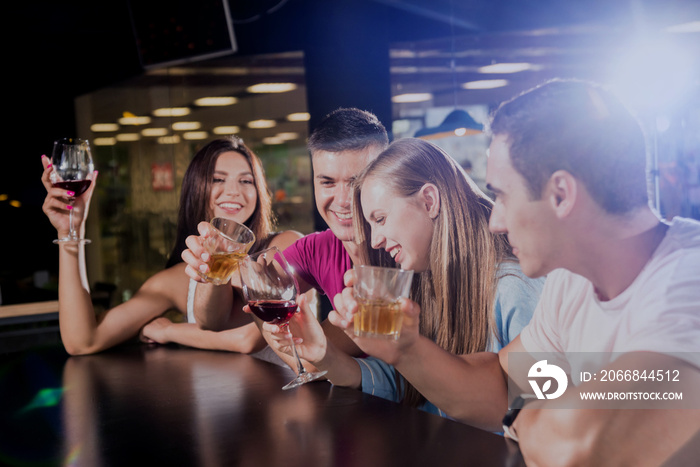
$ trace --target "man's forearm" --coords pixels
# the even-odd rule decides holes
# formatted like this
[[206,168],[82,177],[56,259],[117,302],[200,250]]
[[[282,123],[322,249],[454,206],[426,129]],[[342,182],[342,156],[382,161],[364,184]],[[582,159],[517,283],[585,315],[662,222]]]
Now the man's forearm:
[[394,367],[424,396],[448,415],[465,423],[491,431],[500,431],[502,418],[507,409],[507,390],[505,380],[497,354],[485,352],[461,356],[454,355],[442,349],[429,339],[421,336],[409,351],[403,355]]
[[207,330],[218,331],[226,329],[229,318],[234,302],[234,293],[233,288],[229,285],[223,285],[217,286],[207,283],[197,283],[194,301],[194,314],[196,322],[202,329]]

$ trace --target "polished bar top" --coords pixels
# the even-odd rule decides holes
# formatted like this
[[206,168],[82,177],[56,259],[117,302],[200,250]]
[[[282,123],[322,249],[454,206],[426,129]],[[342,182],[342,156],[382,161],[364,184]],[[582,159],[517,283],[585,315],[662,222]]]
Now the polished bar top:
[[524,466],[517,444],[500,436],[349,389],[334,386],[322,380],[286,392],[280,388],[294,376],[291,370],[247,355],[190,349],[183,347],[128,344],[97,355],[69,357],[60,346],[0,355],[0,465],[122,466],[126,465],[331,467],[336,466]]

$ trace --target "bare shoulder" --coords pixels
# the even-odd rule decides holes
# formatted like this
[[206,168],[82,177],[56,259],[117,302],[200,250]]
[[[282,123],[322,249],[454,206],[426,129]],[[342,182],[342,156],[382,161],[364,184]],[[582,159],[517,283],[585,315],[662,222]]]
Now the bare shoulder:
[[285,249],[296,241],[304,236],[303,234],[297,231],[291,230],[287,230],[282,232],[281,232],[274,237],[270,243],[270,247],[275,246],[281,250]]

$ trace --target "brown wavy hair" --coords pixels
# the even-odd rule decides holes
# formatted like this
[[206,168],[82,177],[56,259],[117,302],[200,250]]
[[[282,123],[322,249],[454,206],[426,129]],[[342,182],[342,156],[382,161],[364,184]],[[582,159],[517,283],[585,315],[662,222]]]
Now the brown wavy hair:
[[219,156],[225,152],[235,152],[240,154],[247,160],[252,172],[257,193],[257,199],[254,213],[243,223],[253,231],[256,237],[256,241],[250,251],[256,251],[265,243],[275,227],[275,220],[272,210],[272,198],[266,181],[262,161],[243,142],[240,138],[232,136],[214,140],[202,147],[194,156],[185,173],[182,186],[178,218],[176,243],[167,262],[166,269],[182,261],[181,254],[186,249],[185,240],[189,235],[198,235],[197,226],[200,222],[210,220],[213,215],[209,210],[209,202],[216,164]]
[[[411,298],[420,305],[420,333],[432,340],[443,349],[457,355],[483,351],[494,334],[495,319],[493,313],[499,263],[514,260],[506,236],[491,234],[488,225],[493,203],[450,156],[434,144],[415,138],[406,138],[394,142],[372,162],[365,169],[356,180],[353,193],[353,211],[356,242],[360,245],[361,263],[391,267],[396,267],[394,260],[383,250],[371,249],[371,227],[365,219],[360,200],[363,183],[370,178],[377,178],[390,187],[397,196],[408,197],[415,195],[427,183],[435,184],[440,194],[440,210],[436,219],[429,254],[430,261],[429,270],[414,276]],[[413,386],[396,372],[398,388],[404,387],[403,402],[412,406],[419,406],[425,399]]]

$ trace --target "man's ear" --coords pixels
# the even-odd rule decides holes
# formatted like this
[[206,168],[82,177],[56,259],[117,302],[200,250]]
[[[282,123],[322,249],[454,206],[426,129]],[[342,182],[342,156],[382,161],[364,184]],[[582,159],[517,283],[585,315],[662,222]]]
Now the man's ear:
[[558,218],[565,218],[570,214],[577,200],[579,181],[571,174],[564,170],[560,170],[553,173],[545,187],[545,192],[542,196],[547,199]]
[[440,194],[438,188],[431,183],[427,183],[420,189],[419,196],[420,202],[424,205],[430,218],[435,219],[438,215],[440,211]]

